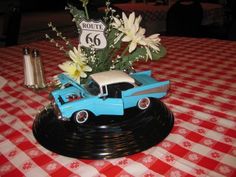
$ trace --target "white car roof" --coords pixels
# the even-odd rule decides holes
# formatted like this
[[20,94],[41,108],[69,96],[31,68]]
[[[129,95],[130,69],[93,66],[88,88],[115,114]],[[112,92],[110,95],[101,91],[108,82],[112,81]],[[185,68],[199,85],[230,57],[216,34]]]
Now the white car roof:
[[101,86],[106,85],[112,84],[125,82],[128,83],[134,84],[135,82],[135,80],[126,73],[122,71],[118,70],[109,70],[111,71],[106,71],[93,74],[90,75],[91,78]]

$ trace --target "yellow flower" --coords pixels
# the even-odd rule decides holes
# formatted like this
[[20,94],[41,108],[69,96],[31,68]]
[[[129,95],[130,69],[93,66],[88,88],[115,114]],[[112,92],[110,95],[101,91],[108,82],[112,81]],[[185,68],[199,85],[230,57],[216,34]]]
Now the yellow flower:
[[74,47],[72,51],[71,49],[68,54],[69,54],[69,56],[74,62],[80,64],[78,65],[82,65],[87,62],[87,58],[86,57],[82,52],[80,47],[78,44],[78,48]]
[[61,69],[68,75],[72,78],[76,80],[76,81],[80,83],[80,74],[77,70],[76,64],[74,62],[70,61],[67,61],[63,63],[58,65],[60,69]]
[[88,67],[90,66],[84,64],[80,65],[77,63],[71,61],[67,61],[63,63],[59,65],[58,65],[60,69],[61,69],[68,75],[79,83],[80,83],[80,79],[82,78],[86,78],[87,76],[86,72],[88,72],[92,71],[91,67]]
[[74,46],[73,50],[70,50],[68,54],[71,59],[72,61],[73,59],[74,64],[78,71],[77,76],[79,72],[80,77],[84,78],[88,77],[87,76],[85,72],[91,72],[92,70],[92,68],[91,67],[87,65],[87,57],[83,54],[81,49],[79,45],[78,44],[78,48],[75,48]]

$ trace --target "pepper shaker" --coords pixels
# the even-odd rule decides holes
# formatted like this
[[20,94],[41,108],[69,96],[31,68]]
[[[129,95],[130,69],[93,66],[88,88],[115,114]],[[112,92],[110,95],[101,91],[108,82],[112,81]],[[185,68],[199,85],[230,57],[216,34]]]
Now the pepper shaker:
[[44,73],[41,59],[39,51],[40,50],[34,49],[33,48],[32,55],[34,67],[34,74],[35,84],[35,88],[45,88],[46,86],[44,77]]

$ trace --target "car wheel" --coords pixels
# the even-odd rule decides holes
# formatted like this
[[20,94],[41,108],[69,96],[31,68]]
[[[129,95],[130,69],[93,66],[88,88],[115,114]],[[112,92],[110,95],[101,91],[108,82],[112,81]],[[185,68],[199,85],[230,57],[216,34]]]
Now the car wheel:
[[87,121],[88,117],[89,117],[89,113],[85,110],[83,110],[76,112],[76,113],[74,117],[75,122],[81,124]]
[[142,110],[144,110],[148,108],[150,104],[150,99],[148,98],[143,98],[139,100],[138,103],[138,108]]

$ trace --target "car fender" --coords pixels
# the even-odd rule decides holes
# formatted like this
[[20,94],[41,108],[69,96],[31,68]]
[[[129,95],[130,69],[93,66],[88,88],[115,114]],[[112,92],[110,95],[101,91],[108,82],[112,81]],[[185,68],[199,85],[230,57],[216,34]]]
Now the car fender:
[[93,112],[94,108],[94,104],[93,103],[95,98],[91,98],[91,97],[89,98],[83,98],[79,100],[75,100],[75,101],[64,104],[59,107],[62,115],[62,117],[70,118],[74,113],[80,110],[87,110],[93,113],[93,114],[97,114]]

